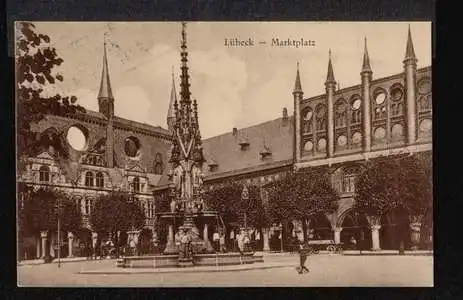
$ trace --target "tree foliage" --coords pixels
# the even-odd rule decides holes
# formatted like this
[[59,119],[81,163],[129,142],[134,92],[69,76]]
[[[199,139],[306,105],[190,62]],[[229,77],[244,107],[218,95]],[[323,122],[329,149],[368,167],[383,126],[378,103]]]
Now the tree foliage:
[[90,215],[90,221],[94,231],[101,233],[111,233],[115,234],[118,231],[140,230],[145,221],[145,215],[143,210],[136,200],[131,201],[128,193],[118,191],[114,191],[107,195],[100,196],[96,201]]
[[410,215],[424,215],[427,209],[432,206],[432,178],[431,163],[425,158],[421,159],[416,156],[412,156],[378,159],[370,161],[367,165],[367,169],[362,173],[358,180],[356,187],[356,197],[355,208],[361,211],[372,214],[381,215],[389,211],[398,210],[402,210],[406,212]]
[[214,210],[219,212],[225,224],[238,223],[244,226],[244,214],[246,214],[246,220],[247,226],[256,227],[260,227],[264,226],[266,222],[263,205],[261,200],[259,188],[255,186],[247,186],[248,191],[248,195],[247,199],[243,199],[242,194],[244,185],[236,182],[231,182],[207,191],[204,196],[204,198],[209,210]]
[[[58,224],[58,212],[60,217],[60,223],[61,231],[77,233],[82,228],[82,221],[81,212],[75,203],[71,201],[66,193],[50,188],[42,188],[35,190],[27,187],[23,184],[20,184],[19,194],[23,199],[18,211],[18,224],[21,235],[37,234],[41,231],[56,231]],[[58,211],[58,202],[61,208]]]
[[16,47],[16,73],[17,95],[17,139],[18,155],[29,154],[35,150],[40,142],[31,131],[31,123],[41,120],[46,114],[65,115],[73,114],[79,111],[85,112],[84,108],[76,104],[77,98],[74,96],[63,96],[59,94],[52,96],[45,96],[43,92],[48,87],[64,79],[61,74],[54,72],[54,68],[63,64],[63,59],[58,56],[56,49],[50,46],[50,36],[36,32],[35,25],[29,22],[19,22],[17,26]]
[[283,179],[271,183],[266,186],[269,196],[269,214],[273,222],[290,222],[296,219],[301,221],[321,213],[332,213],[337,209],[339,196],[330,184],[327,170],[321,168],[319,169],[312,169],[300,171],[288,174]]

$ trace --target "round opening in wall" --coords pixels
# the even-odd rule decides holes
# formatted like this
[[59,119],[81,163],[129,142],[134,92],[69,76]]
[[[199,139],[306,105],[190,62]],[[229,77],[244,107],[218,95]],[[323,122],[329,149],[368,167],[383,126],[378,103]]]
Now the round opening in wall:
[[375,99],[376,104],[380,105],[380,104],[384,103],[384,102],[386,98],[386,94],[384,92],[380,92],[376,94]]
[[124,150],[125,154],[129,157],[135,157],[139,155],[140,153],[140,143],[138,139],[134,137],[129,137],[125,139],[124,144]]
[[81,151],[85,149],[87,142],[87,138],[85,134],[82,129],[76,126],[73,126],[68,129],[66,139],[67,137],[67,141],[72,148],[77,151]]
[[375,139],[380,140],[384,139],[386,136],[386,132],[384,128],[383,127],[379,127],[375,129],[374,134]]
[[339,146],[345,146],[347,144],[347,140],[346,136],[342,135],[340,135],[337,140]]
[[356,145],[361,143],[362,135],[360,132],[355,132],[352,137],[352,140],[353,144],[357,144]]
[[432,130],[432,121],[429,119],[423,119],[420,123],[419,127],[421,132],[428,133],[430,133]]
[[325,150],[326,146],[326,139],[322,138],[318,140],[318,150]]
[[307,151],[311,151],[313,149],[313,145],[312,141],[307,141],[304,146],[304,150]]

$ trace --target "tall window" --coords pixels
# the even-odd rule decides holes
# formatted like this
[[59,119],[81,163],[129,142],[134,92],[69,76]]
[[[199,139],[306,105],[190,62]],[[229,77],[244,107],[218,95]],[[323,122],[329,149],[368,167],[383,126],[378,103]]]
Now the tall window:
[[96,186],[101,188],[104,187],[104,177],[102,172],[97,172],[96,175]]
[[163,164],[162,157],[160,153],[157,153],[155,157],[154,172],[156,174],[161,175],[163,172]]
[[134,192],[140,192],[140,181],[139,177],[134,177],[133,182],[133,188]]
[[85,202],[85,214],[87,214],[87,215],[91,213],[91,199],[86,199]]
[[355,192],[355,181],[357,176],[354,174],[346,174],[343,178],[343,182],[342,191],[347,193],[351,193]]
[[347,107],[344,100],[339,100],[337,103],[336,107],[335,126],[338,127],[342,127],[347,126]]
[[319,104],[316,108],[316,129],[319,130],[325,130],[326,124],[326,110],[324,105],[323,104]]
[[92,187],[94,186],[94,177],[92,172],[88,171],[87,173],[86,171],[85,180],[85,186]]
[[49,167],[45,166],[41,166],[39,170],[39,181],[42,182],[49,182],[50,180],[50,172]]

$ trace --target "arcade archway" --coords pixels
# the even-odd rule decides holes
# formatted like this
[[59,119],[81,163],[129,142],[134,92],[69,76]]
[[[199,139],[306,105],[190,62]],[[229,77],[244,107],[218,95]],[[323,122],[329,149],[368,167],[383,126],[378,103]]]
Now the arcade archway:
[[140,253],[141,255],[146,254],[152,253],[153,249],[152,245],[152,241],[153,235],[152,230],[144,227],[140,233],[139,240],[139,247]]
[[339,225],[342,229],[340,237],[345,249],[360,249],[361,246],[363,250],[364,249],[371,249],[372,245],[371,238],[371,231],[370,226],[365,214],[356,212],[350,209],[344,216],[340,224]]
[[401,246],[402,242],[404,249],[408,249],[410,242],[410,231],[408,214],[405,211],[398,209],[392,210],[381,216],[380,243],[381,249],[386,250],[398,250]]
[[331,224],[329,220],[326,215],[322,214],[319,214],[309,219],[309,224],[308,229],[309,233],[308,238],[310,240],[332,240],[333,238],[333,233]]

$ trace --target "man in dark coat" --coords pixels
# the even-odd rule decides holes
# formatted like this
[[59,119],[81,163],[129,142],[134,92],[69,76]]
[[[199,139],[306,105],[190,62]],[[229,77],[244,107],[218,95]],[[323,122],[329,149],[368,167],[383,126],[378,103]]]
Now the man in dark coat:
[[297,270],[299,274],[303,274],[305,272],[309,272],[309,270],[305,265],[305,263],[309,254],[309,247],[307,243],[305,242],[301,243],[300,242],[299,248],[300,264]]

